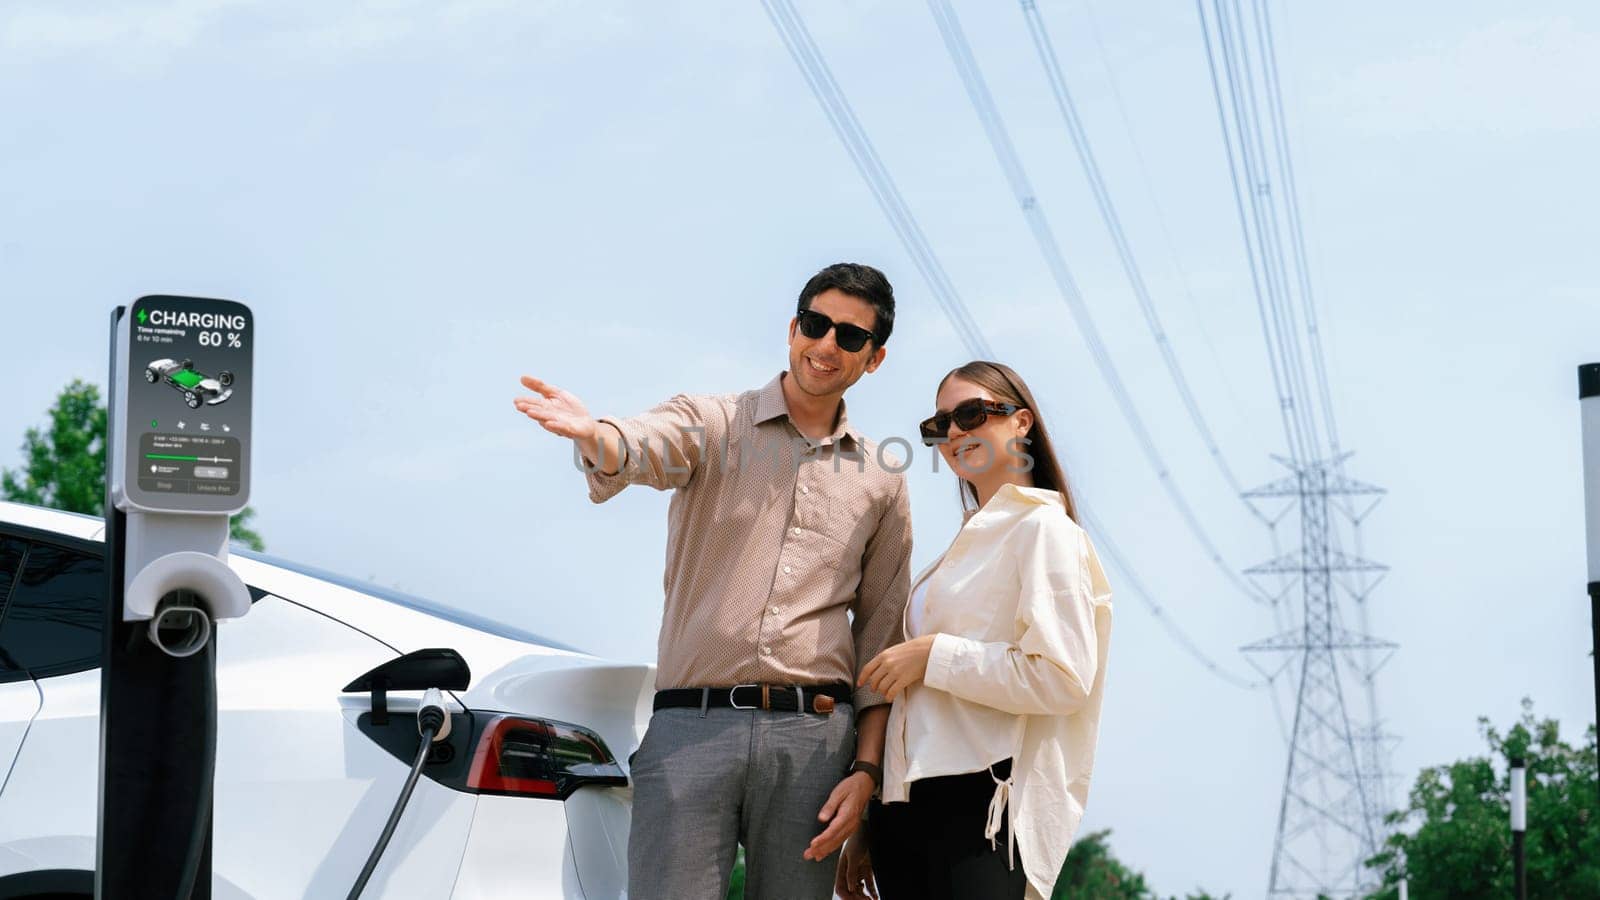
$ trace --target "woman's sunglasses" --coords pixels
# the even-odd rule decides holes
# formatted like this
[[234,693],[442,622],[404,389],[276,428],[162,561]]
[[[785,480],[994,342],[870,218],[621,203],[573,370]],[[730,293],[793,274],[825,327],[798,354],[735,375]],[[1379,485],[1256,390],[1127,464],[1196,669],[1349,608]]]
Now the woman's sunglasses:
[[826,315],[810,310],[802,310],[797,313],[799,329],[803,335],[812,340],[818,340],[824,337],[830,329],[835,330],[835,340],[840,349],[852,353],[860,351],[867,342],[875,337],[872,331],[847,323],[836,323]]
[[952,421],[964,431],[971,431],[984,424],[990,414],[1009,416],[1023,407],[1013,404],[973,398],[958,403],[948,412],[940,412],[920,423],[921,437],[925,445],[932,446],[946,441],[950,425]]

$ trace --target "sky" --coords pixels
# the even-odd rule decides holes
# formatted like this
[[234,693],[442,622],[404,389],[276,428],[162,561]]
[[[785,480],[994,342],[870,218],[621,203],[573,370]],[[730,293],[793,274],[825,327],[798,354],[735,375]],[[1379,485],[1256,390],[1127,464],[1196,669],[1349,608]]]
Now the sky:
[[[233,2],[9,2],[0,11],[0,335],[0,465],[17,466],[21,439],[72,377],[104,384],[107,312],[150,292],[223,297],[250,303],[257,325],[253,505],[268,550],[505,620],[610,658],[654,661],[667,496],[640,488],[593,507],[565,444],[512,410],[526,372],[575,391],[597,415],[635,413],[676,392],[733,392],[762,385],[782,368],[793,297],[816,268],[843,259],[875,264],[895,283],[900,309],[884,366],[850,391],[850,418],[869,435],[913,437],[943,374],[969,356],[845,153],[760,5],[753,2]],[[1484,752],[1476,717],[1508,725],[1527,696],[1573,739],[1594,716],[1584,558],[1576,365],[1600,359],[1593,160],[1600,157],[1600,9],[1582,2],[1274,3],[1272,9],[1314,286],[1349,474],[1390,491],[1364,528],[1366,554],[1393,567],[1368,604],[1371,632],[1401,645],[1376,680],[1384,724],[1396,734],[1394,803],[1421,768]],[[1113,568],[1116,615],[1094,788],[1084,829],[1112,829],[1112,848],[1162,891],[1265,892],[1286,751],[1269,695],[1217,679],[1175,643],[1150,604],[1228,672],[1253,674],[1236,648],[1274,633],[1274,618],[1213,567],[1179,517],[1110,396],[1006,186],[924,3],[808,1],[797,4],[847,97],[995,354],[1031,381],[1077,488],[1129,561],[1146,598]],[[1281,477],[1284,445],[1194,11],[1188,3],[1038,2],[1172,347],[1230,465],[1249,486]],[[1267,559],[1272,543],[1213,467],[1182,406],[1101,224],[1015,4],[957,0],[954,5],[1103,340],[1178,484],[1233,570]],[[922,452],[909,471],[917,566],[937,556],[960,525],[954,481]]]

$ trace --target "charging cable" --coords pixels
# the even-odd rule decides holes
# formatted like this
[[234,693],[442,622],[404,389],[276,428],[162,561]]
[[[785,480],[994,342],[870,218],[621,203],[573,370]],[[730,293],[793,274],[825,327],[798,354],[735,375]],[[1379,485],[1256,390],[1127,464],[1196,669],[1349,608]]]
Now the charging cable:
[[421,738],[419,749],[402,790],[383,830],[357,880],[347,896],[347,900],[357,900],[374,871],[395,830],[414,789],[433,743],[445,739],[450,731],[450,718],[444,711],[442,693],[436,688],[428,688],[424,694],[418,713],[418,727]]

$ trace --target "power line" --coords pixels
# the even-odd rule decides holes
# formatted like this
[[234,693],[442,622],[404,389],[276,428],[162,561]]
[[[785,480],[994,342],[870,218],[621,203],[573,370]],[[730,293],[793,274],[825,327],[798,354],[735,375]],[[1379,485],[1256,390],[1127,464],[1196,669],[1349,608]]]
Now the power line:
[[[1063,300],[1068,307],[1102,377],[1174,507],[1215,566],[1251,598],[1263,603],[1269,598],[1228,565],[1175,480],[1170,469],[1143,420],[1110,355],[1078,287],[987,86],[949,0],[928,0],[928,5],[991,146]],[[1151,305],[1146,312],[1159,336],[1158,343],[1166,343]],[[1203,426],[1203,417],[1196,420]]]
[[1125,99],[1108,49],[1102,36],[1092,1],[1083,0],[1083,11],[1090,35],[1096,45],[1107,86],[1146,200],[1149,205],[1169,263],[1195,321],[1196,328],[1223,388],[1236,422],[1240,417],[1240,393],[1229,374],[1205,321],[1206,313],[1202,308],[1172,233],[1165,207],[1159,195]]
[[[1053,44],[1034,0],[1020,0],[1023,15],[1055,101],[1095,200],[1098,211],[1116,250],[1126,276],[1168,372],[1209,455],[1235,494],[1242,495],[1244,490],[1224,456],[1185,376],[1149,293],[1143,274],[1127,238],[1120,218],[1073,100]],[[964,44],[957,18],[949,6],[941,0],[958,38]],[[1258,510],[1246,503],[1252,513],[1265,521]]]
[[967,347],[978,359],[993,359],[994,355],[981,331],[961,300],[890,175],[864,131],[848,102],[789,0],[763,0],[766,11],[828,119],[894,230],[948,318]]
[[1253,680],[1239,676],[1222,667],[1174,622],[1136,575],[1136,571],[1085,503],[1080,500],[1076,504],[1081,522],[1090,533],[1096,545],[1120,572],[1119,582],[1131,585],[1133,591],[1147,607],[1151,615],[1165,628],[1172,639],[1211,673],[1237,687],[1245,689],[1260,689],[1270,686],[1271,678]]
[[1278,157],[1286,188],[1285,199],[1307,328],[1308,341],[1311,349],[1332,456],[1337,459],[1342,455],[1318,322],[1299,206],[1299,192],[1296,183],[1292,158],[1288,149],[1288,136],[1278,72],[1276,52],[1268,4],[1259,2],[1255,6],[1258,37],[1264,47],[1264,67],[1271,106],[1273,130],[1277,138]]
[[[980,330],[948,278],[900,195],[809,33],[790,0],[762,0],[769,17],[829,121],[906,248],[941,301],[942,307],[970,351],[981,358],[993,358]],[[1088,517],[1086,509],[1083,517],[1096,542],[1119,569],[1135,595],[1139,597],[1172,638],[1209,671],[1232,684],[1246,688],[1260,687],[1262,683],[1239,677],[1222,668],[1199,648],[1139,581],[1101,523]]]
[[[1238,0],[1231,0],[1232,18],[1228,17],[1220,0],[1215,1],[1225,66],[1234,98],[1244,160],[1255,206],[1262,220],[1258,224],[1258,239],[1262,244],[1269,271],[1269,285],[1277,288],[1272,293],[1275,324],[1295,397],[1307,399],[1306,375],[1287,264],[1272,180],[1265,170],[1267,154],[1249,48],[1249,42]],[[1296,404],[1305,438],[1313,456],[1322,456],[1315,415],[1307,400]]]
[[[1270,367],[1290,458],[1297,462],[1308,455],[1309,448],[1303,446],[1293,395],[1292,384],[1285,369],[1286,362],[1273,335],[1271,305],[1272,288],[1264,259],[1258,256],[1255,236],[1251,228],[1251,216],[1247,216],[1245,197],[1249,196],[1252,215],[1259,223],[1259,216],[1254,203],[1240,183],[1240,162],[1237,158],[1211,40],[1203,0],[1196,0],[1211,85],[1226,155],[1235,204],[1264,341],[1267,347]],[[1245,156],[1245,144],[1241,130],[1238,156]]]

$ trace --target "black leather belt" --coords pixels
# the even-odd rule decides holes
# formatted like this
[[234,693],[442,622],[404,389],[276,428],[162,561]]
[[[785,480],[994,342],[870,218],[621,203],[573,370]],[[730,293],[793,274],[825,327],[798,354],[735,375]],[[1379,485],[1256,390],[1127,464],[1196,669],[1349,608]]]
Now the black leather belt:
[[680,688],[657,691],[654,698],[653,711],[668,708],[726,708],[788,712],[809,712],[822,715],[831,714],[838,703],[852,703],[853,690],[849,685],[836,683],[825,685],[797,685],[743,684],[728,688]]

